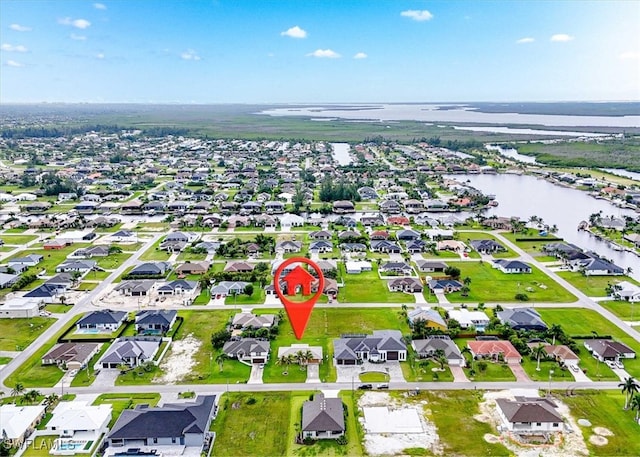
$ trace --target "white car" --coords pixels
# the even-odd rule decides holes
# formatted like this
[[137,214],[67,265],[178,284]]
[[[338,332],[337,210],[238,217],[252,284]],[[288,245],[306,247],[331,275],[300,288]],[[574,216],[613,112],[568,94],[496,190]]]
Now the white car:
[[615,362],[607,360],[606,362],[605,360],[606,365],[613,369],[616,368]]
[[614,362],[615,367],[619,369],[624,369],[624,365],[619,361],[615,361],[617,362]]
[[576,365],[570,364],[572,365],[569,365],[570,370],[577,373],[578,371],[579,373],[579,367]]

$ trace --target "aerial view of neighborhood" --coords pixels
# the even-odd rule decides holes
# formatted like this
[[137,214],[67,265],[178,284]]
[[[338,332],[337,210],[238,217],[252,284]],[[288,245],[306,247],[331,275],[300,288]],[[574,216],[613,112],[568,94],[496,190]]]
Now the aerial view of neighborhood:
[[[640,101],[640,53],[620,59],[634,82],[624,102],[419,102],[427,96],[404,102],[338,102],[233,103],[229,101],[144,101],[118,97],[74,99],[88,89],[80,75],[72,88],[65,76],[51,76],[51,101],[36,83],[56,65],[30,63],[44,41],[29,41],[48,20],[81,48],[65,58],[77,59],[121,13],[141,14],[142,3],[41,2],[42,10],[30,17],[23,2],[2,2],[2,91],[0,111],[0,456],[30,457],[389,456],[640,456]],[[399,1],[362,5],[391,10],[400,30],[431,26],[451,12],[475,7],[466,2],[400,11]],[[368,63],[375,55],[322,49],[300,56],[304,65]],[[286,27],[265,12],[275,43],[312,43],[311,26]],[[580,30],[538,39],[515,31],[512,47],[579,45]],[[163,14],[178,21],[229,5],[228,1],[177,12],[166,5],[149,14],[151,30]],[[202,46],[174,55],[179,64],[200,65],[213,58]],[[587,8],[612,10],[621,4],[640,20],[639,2],[591,2]],[[170,58],[174,49],[159,43],[158,60]],[[48,8],[72,6],[79,12],[55,13]],[[100,49],[99,66],[109,59],[109,50]],[[128,57],[114,58],[116,67],[129,65]],[[288,89],[298,91],[299,78],[293,75]],[[116,81],[120,76],[106,68],[98,70]],[[309,25],[317,11],[308,4]],[[312,91],[306,99],[324,98]]]

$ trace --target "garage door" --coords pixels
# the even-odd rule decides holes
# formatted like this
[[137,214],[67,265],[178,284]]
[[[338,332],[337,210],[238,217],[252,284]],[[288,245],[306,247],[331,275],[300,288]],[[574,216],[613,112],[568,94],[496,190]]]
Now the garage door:
[[398,351],[390,351],[388,352],[387,353],[387,360],[397,360],[399,359],[399,355]]
[[264,358],[261,358],[257,359],[253,359],[253,363],[265,363],[265,359]]
[[355,365],[356,363],[356,361],[354,360],[340,360],[339,359],[338,364],[345,365]]

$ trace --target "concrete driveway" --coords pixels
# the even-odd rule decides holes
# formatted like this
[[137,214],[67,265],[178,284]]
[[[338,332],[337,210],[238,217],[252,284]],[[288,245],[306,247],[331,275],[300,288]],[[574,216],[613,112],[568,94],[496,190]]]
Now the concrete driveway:
[[517,382],[531,382],[531,380],[526,373],[522,366],[519,364],[511,363],[513,364],[508,364],[509,367],[515,376]]
[[319,370],[319,364],[310,364],[308,365],[307,366],[307,376],[306,383],[320,383]]
[[262,368],[261,368],[259,364],[253,364],[251,370],[250,378],[249,379],[247,383],[250,384],[262,384],[263,382],[262,377],[264,369]]
[[591,382],[592,380],[578,367],[578,371],[574,371],[570,368],[569,367],[569,371],[572,375],[576,381],[583,382]]
[[387,362],[379,364],[370,363],[365,361],[362,365],[348,366],[340,365],[336,366],[337,372],[337,382],[342,382],[347,383],[354,382],[357,386],[360,382],[359,375],[362,373],[371,372],[388,373],[389,377],[389,382],[405,382],[401,367],[399,362]]
[[101,369],[94,382],[92,386],[99,387],[113,387],[117,378],[119,374],[119,369]]
[[449,365],[450,370],[454,378],[454,382],[469,382],[469,380],[464,372],[462,367]]

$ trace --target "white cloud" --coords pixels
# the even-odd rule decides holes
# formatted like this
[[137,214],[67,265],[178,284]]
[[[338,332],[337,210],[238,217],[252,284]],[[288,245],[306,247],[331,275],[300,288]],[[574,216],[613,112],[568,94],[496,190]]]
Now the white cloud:
[[74,33],[73,32],[70,36],[71,39],[74,40],[79,41],[83,41],[87,39],[87,37],[83,35],[78,35]]
[[525,37],[520,39],[519,39],[515,42],[518,44],[520,44],[531,43],[535,41],[535,39],[531,37]]
[[575,38],[574,37],[567,34],[555,34],[551,36],[550,40],[553,42],[566,42],[571,41]]
[[88,28],[91,24],[88,20],[84,19],[73,19],[69,17],[58,19],[58,23],[62,25],[72,26],[79,29],[84,29]]
[[104,59],[105,57],[106,56],[102,53],[99,53],[94,56],[98,59]]
[[12,45],[7,43],[3,43],[0,47],[1,50],[9,52],[27,52],[28,50],[25,46],[21,45]]
[[7,60],[6,63],[6,65],[10,67],[14,67],[18,68],[20,67],[24,67],[24,64],[17,62],[13,60]]
[[324,49],[317,49],[317,50],[311,53],[307,54],[307,56],[319,58],[341,58],[340,54],[339,54],[334,51],[330,49],[322,50]]
[[363,52],[359,52],[355,54],[353,58],[356,59],[365,59],[369,56],[365,53]]
[[194,50],[190,49],[189,49],[181,53],[180,57],[184,60],[190,60],[197,61],[201,60],[200,56]]
[[427,10],[408,10],[400,12],[400,16],[407,17],[413,20],[421,22],[430,20],[434,17],[432,13]]
[[32,30],[32,28],[25,26],[23,26],[19,24],[13,23],[14,24],[10,24],[9,28],[12,30],[20,32],[28,32]]
[[640,60],[640,52],[632,51],[627,51],[619,54],[618,57],[621,60]]
[[101,3],[94,3],[93,5],[95,9],[102,10],[106,10],[107,8],[105,4]]
[[307,32],[303,29],[296,25],[296,26],[292,27],[285,31],[281,32],[280,36],[287,36],[293,38],[301,39],[307,37]]

